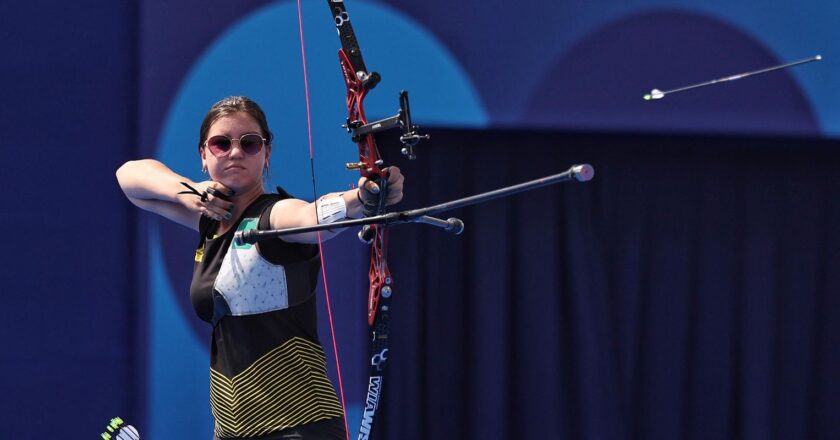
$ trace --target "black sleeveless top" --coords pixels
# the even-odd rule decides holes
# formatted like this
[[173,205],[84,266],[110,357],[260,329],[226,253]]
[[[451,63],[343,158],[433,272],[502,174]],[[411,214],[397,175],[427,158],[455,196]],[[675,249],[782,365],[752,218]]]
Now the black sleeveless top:
[[326,371],[326,359],[318,338],[314,291],[320,266],[320,256],[316,245],[289,243],[276,238],[253,245],[237,245],[233,240],[235,231],[253,229],[270,229],[270,209],[275,203],[290,196],[281,190],[281,194],[263,194],[246,208],[239,220],[222,236],[213,236],[220,223],[203,216],[199,228],[201,239],[197,248],[190,297],[197,315],[214,326],[211,349],[211,407],[215,420],[215,435],[220,438],[256,437],[271,439],[271,433],[313,422],[342,416],[342,410]]

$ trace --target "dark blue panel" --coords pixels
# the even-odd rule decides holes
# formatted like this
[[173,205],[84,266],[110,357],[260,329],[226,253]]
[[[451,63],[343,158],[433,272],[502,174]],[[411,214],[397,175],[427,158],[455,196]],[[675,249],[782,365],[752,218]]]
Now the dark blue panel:
[[143,320],[134,295],[135,270],[131,211],[115,184],[114,170],[135,148],[134,132],[135,112],[134,4],[129,2],[72,1],[4,2],[1,47],[0,83],[3,87],[3,109],[0,124],[6,163],[0,175],[4,196],[4,214],[0,220],[0,228],[6,232],[6,251],[1,255],[4,307],[0,336],[5,345],[0,361],[0,373],[3,377],[0,434],[1,438],[33,438],[46,426],[58,427],[60,436],[94,439],[115,414],[129,418],[138,415],[143,370],[136,339]]
[[[430,228],[404,227],[392,239],[414,250],[392,256],[393,273],[420,273],[404,305],[395,305],[393,315],[410,315],[407,326],[394,332],[394,343],[409,353],[393,356],[392,384],[383,402],[384,438],[724,438],[833,438],[840,430],[828,409],[837,405],[837,382],[829,372],[838,366],[837,338],[830,337],[838,310],[832,298],[838,282],[830,268],[835,256],[838,185],[835,171],[840,161],[836,142],[706,137],[440,131],[438,148],[426,150],[431,165],[406,167],[406,174],[424,182],[424,190],[407,195],[409,205],[425,205],[428,195],[447,199],[561,170],[573,162],[591,161],[597,169],[595,180],[584,185],[569,184],[450,213],[466,220],[465,234],[456,240]],[[481,166],[458,168],[458,180],[438,170],[469,161]],[[511,145],[527,145],[527,154],[511,153]]]

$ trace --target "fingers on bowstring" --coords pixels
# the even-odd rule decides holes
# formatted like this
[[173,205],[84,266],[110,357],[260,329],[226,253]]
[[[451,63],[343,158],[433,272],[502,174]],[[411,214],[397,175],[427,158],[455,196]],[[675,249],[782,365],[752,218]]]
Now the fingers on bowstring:
[[234,191],[217,182],[213,182],[210,186],[207,187],[206,192],[210,195],[227,200],[234,195]]
[[219,221],[223,219],[228,220],[232,218],[232,211],[235,205],[228,200],[233,191],[227,189],[220,185],[221,188],[209,186],[202,196],[202,205],[201,210],[202,214]]

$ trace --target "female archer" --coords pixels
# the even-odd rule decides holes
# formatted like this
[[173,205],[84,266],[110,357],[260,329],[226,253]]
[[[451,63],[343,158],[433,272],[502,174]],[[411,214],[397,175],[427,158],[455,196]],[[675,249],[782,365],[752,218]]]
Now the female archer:
[[[249,244],[237,244],[233,239],[235,231],[278,229],[309,226],[363,216],[364,203],[378,197],[379,187],[362,178],[357,189],[325,195],[312,203],[296,199],[279,189],[279,194],[265,193],[262,176],[268,169],[273,137],[261,107],[244,96],[225,98],[212,106],[200,127],[198,150],[203,170],[210,178],[202,182],[193,182],[154,160],[129,161],[116,171],[119,184],[132,204],[198,231],[201,239],[196,251],[190,298],[198,317],[212,325],[210,398],[216,439],[346,439],[343,412],[327,375],[325,356],[317,336],[314,294],[320,262],[316,233],[306,233]],[[389,168],[386,204],[396,204],[402,197],[403,177],[397,167]],[[340,231],[331,231],[321,235],[327,240]]]

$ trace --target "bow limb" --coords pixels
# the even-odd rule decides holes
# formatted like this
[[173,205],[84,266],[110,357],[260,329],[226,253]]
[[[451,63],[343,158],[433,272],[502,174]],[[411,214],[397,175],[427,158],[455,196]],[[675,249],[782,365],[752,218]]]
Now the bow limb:
[[[348,169],[358,169],[362,177],[377,184],[381,188],[375,199],[365,202],[365,216],[376,216],[384,213],[388,179],[374,137],[377,128],[369,124],[365,114],[364,99],[380,80],[379,73],[367,71],[349,15],[342,0],[327,0],[342,46],[338,53],[339,62],[346,88],[347,121],[346,126],[358,148],[358,162],[346,165]],[[387,364],[389,348],[389,319],[390,301],[394,292],[393,279],[388,268],[387,258],[388,232],[387,226],[379,224],[364,228],[360,234],[360,239],[371,244],[371,258],[369,270],[368,323],[372,332],[372,341],[368,388],[358,439],[368,440],[372,433],[373,425],[381,394],[384,370]]]

